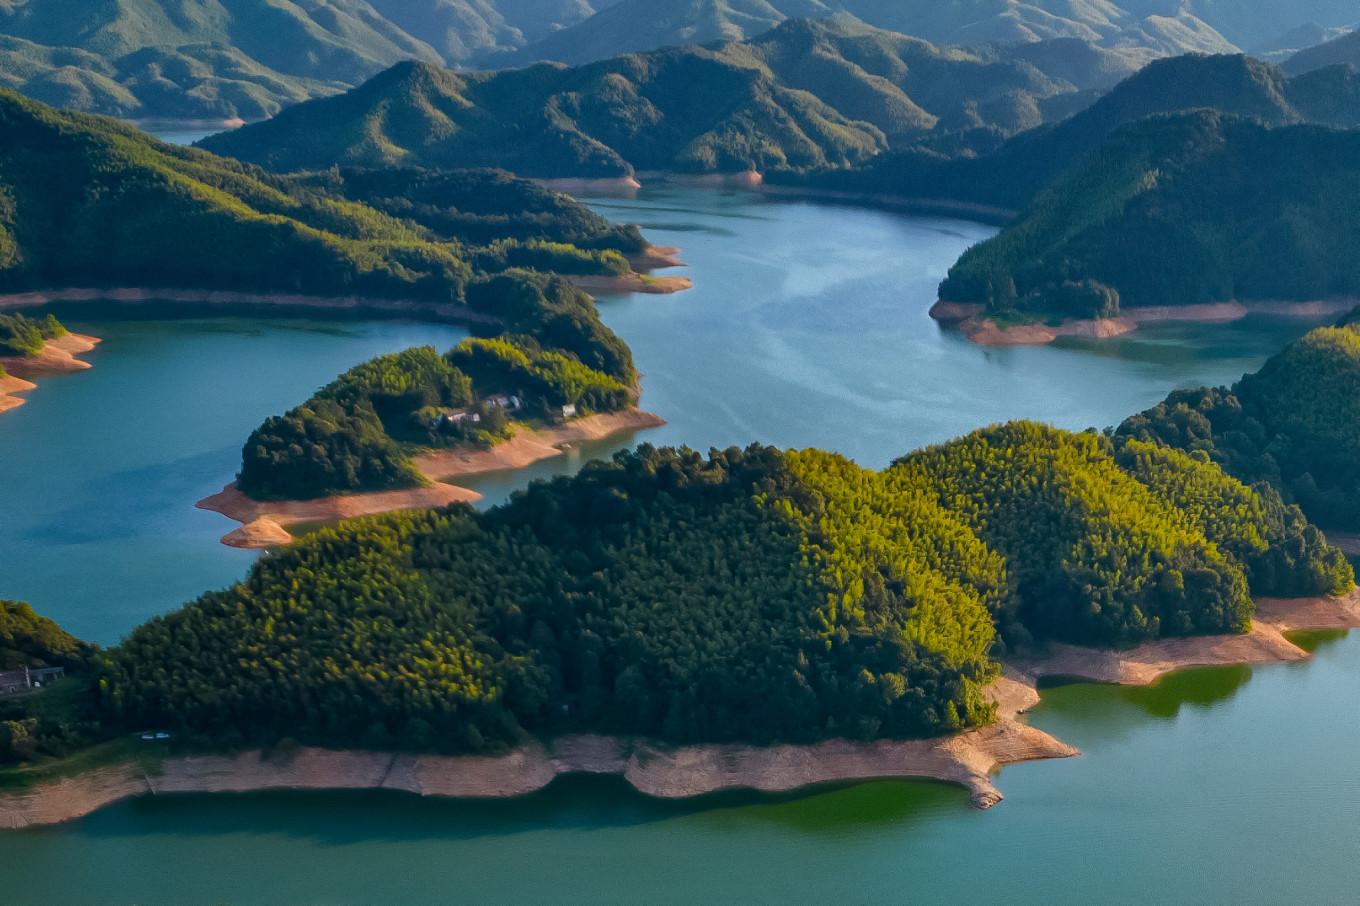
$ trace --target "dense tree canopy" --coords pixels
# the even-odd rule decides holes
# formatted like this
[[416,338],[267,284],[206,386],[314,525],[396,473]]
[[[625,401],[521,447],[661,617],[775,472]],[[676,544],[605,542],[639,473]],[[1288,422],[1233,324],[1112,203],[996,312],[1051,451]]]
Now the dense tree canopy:
[[1360,293],[1360,264],[1352,253],[1360,234],[1349,200],[1360,193],[1360,134],[1306,126],[1271,128],[1206,110],[1172,117],[1154,117],[1117,131],[1100,149],[1071,168],[997,236],[966,251],[940,286],[940,299],[985,304],[993,314],[1070,318],[1109,317],[1123,308],[1184,305],[1260,299],[1308,301]]
[[1313,330],[1231,388],[1178,390],[1156,407],[1124,421],[1116,435],[1153,441],[1207,458],[1244,482],[1272,484],[1287,502],[1299,504],[1312,520],[1326,526],[1353,530],[1360,526],[1360,326],[1351,317],[1340,326]]
[[1038,637],[1117,646],[1173,635],[1243,631],[1254,609],[1248,589],[1288,595],[1338,590],[1354,581],[1349,566],[1297,512],[1228,476],[1209,461],[1149,443],[1014,422],[907,456],[884,473],[864,469],[835,454],[754,447],[710,453],[644,446],[566,477],[535,483],[504,505],[481,514],[464,507],[359,520],[321,531],[260,562],[246,581],[144,625],[112,654],[101,697],[108,721],[171,726],[200,739],[232,743],[265,742],[288,736],[316,743],[475,751],[512,744],[528,735],[590,730],[646,735],[676,742],[925,736],[984,722],[994,713],[981,692],[1002,652]]

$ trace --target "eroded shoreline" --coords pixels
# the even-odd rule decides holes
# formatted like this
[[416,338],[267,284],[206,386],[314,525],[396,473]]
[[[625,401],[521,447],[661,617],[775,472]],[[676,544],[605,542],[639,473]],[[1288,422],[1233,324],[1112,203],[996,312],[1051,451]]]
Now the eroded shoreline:
[[389,790],[434,797],[499,798],[520,796],[542,789],[559,776],[584,773],[620,775],[641,793],[661,798],[686,798],[734,788],[780,793],[827,782],[895,779],[933,779],[965,786],[975,807],[986,810],[1004,799],[991,778],[1003,765],[1079,755],[1079,751],[1018,718],[1040,701],[1035,682],[1046,675],[1144,686],[1178,669],[1212,665],[1281,663],[1306,660],[1310,655],[1284,638],[1285,631],[1360,628],[1360,589],[1342,598],[1262,599],[1250,634],[1163,640],[1123,652],[1053,645],[1043,657],[1015,660],[988,690],[998,707],[998,721],[986,727],[936,739],[860,743],[836,739],[809,746],[704,745],[668,747],[637,739],[588,735],[565,736],[546,743],[535,741],[500,756],[445,756],[303,748],[284,754],[252,752],[167,758],[154,773],[132,764],[118,764],[0,796],[0,828],[19,828],[67,822],[119,801],[143,795],[294,790]]
[[26,394],[39,386],[31,378],[76,372],[91,369],[91,364],[76,357],[92,350],[101,342],[101,338],[75,333],[68,333],[64,336],[46,341],[41,352],[33,356],[17,356],[0,358],[0,414],[26,404],[27,399],[17,394]]
[[293,540],[285,526],[338,520],[406,509],[434,508],[460,502],[472,503],[482,498],[480,493],[445,482],[451,478],[495,471],[519,469],[563,454],[565,446],[586,441],[602,440],[617,434],[665,425],[663,418],[634,407],[619,412],[590,415],[563,424],[534,429],[520,429],[510,438],[485,449],[464,449],[429,452],[412,458],[412,464],[430,484],[415,488],[295,501],[256,501],[242,493],[234,483],[195,504],[198,508],[216,512],[243,524],[222,538],[224,545],[247,549],[264,549],[289,543]]

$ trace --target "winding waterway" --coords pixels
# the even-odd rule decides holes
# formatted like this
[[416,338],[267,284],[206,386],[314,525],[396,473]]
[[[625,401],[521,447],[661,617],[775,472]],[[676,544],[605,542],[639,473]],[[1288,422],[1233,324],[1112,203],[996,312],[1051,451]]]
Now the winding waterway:
[[[1146,691],[1079,685],[1049,690],[1032,721],[1086,751],[1080,759],[1009,767],[999,783],[1008,800],[986,815],[969,810],[964,791],[936,784],[875,783],[782,797],[722,796],[679,804],[647,800],[617,782],[573,778],[516,802],[429,802],[393,794],[159,798],[122,804],[66,826],[6,834],[0,841],[0,882],[5,902],[295,902],[472,900],[497,902],[836,901],[1112,902],[1156,899],[1348,901],[1360,884],[1360,721],[1350,703],[1360,675],[1360,636],[1326,643],[1313,664],[1188,672]],[[656,189],[634,199],[592,201],[606,216],[643,223],[653,241],[681,246],[697,288],[676,296],[631,296],[601,301],[605,320],[630,343],[645,378],[644,406],[669,419],[667,427],[585,449],[527,472],[481,477],[475,484],[494,502],[528,480],[637,441],[705,447],[759,442],[837,449],[870,466],[992,421],[1028,416],[1075,428],[1113,423],[1182,384],[1231,382],[1307,327],[1287,320],[1149,329],[1122,340],[1034,349],[983,350],[939,330],[926,314],[937,281],[962,250],[991,231],[973,224],[690,189]],[[109,643],[146,618],[242,576],[251,557],[215,543],[230,523],[191,504],[231,479],[246,433],[358,360],[418,343],[449,347],[460,334],[452,328],[397,323],[115,318],[86,308],[62,312],[74,328],[105,337],[90,372],[45,380],[27,405],[0,418],[0,597],[25,598],[79,634]]]

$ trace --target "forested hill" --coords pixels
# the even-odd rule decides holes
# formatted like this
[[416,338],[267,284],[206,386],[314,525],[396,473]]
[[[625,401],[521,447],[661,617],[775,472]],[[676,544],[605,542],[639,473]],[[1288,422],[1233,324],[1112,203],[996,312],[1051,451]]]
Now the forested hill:
[[1308,123],[1348,129],[1360,126],[1360,75],[1347,67],[1330,67],[1291,78],[1281,69],[1241,55],[1185,56],[1154,62],[1069,119],[1018,134],[987,153],[971,157],[944,156],[928,146],[901,149],[885,154],[854,170],[834,170],[776,178],[811,187],[918,198],[952,199],[1014,209],[1023,208],[1042,190],[1086,156],[1100,148],[1115,130],[1145,117],[1208,108],[1230,115],[1249,117],[1271,126]]
[[1122,309],[1252,300],[1319,300],[1360,294],[1360,261],[1354,254],[1360,233],[1353,202],[1360,194],[1360,131],[1341,132],[1313,126],[1266,127],[1257,122],[1203,111],[1144,120],[1125,128],[1037,198],[1010,227],[963,254],[939,289],[942,300],[985,304],[991,314],[1012,317],[1063,318],[1111,317]]
[[1350,588],[1351,566],[1296,512],[1228,477],[1217,466],[1155,445],[1020,423],[984,430],[874,473],[833,454],[753,448],[711,454],[644,448],[547,483],[536,483],[501,508],[399,514],[339,524],[260,561],[246,581],[144,625],[112,654],[101,695],[109,726],[165,726],[188,738],[220,744],[270,743],[286,737],[328,745],[478,751],[516,743],[529,734],[594,731],[647,735],[675,742],[734,740],[807,742],[837,736],[865,739],[932,735],[988,721],[993,714],[980,689],[997,672],[993,656],[1035,637],[1117,646],[1166,636],[1244,631],[1253,610],[1250,593],[1307,594]]
[[[26,717],[22,753],[0,741],[0,759],[62,753],[77,743],[146,726],[165,727],[190,744],[231,747],[294,740],[326,746],[493,752],[532,736],[584,731],[642,735],[678,743],[732,740],[760,742],[931,736],[988,721],[994,712],[981,691],[1007,653],[1049,639],[1112,647],[1172,636],[1243,631],[1253,613],[1252,597],[1334,594],[1354,587],[1351,565],[1280,491],[1310,507],[1333,494],[1356,526],[1360,423],[1360,331],[1345,325],[1311,333],[1231,391],[1182,392],[1109,434],[1075,434],[1024,421],[996,426],[908,455],[879,473],[821,451],[784,452],[762,446],[700,454],[645,446],[529,488],[497,508],[407,512],[340,523],[259,561],[245,581],[143,625],[100,660],[88,694],[62,722]],[[34,659],[32,639],[84,658],[88,652],[17,604],[0,613],[0,652]],[[325,392],[335,399],[398,383],[438,357],[417,351],[357,369]]]
[[1230,388],[1205,388],[1175,391],[1159,406],[1126,420],[1117,431],[1118,436],[1157,442],[1212,460],[1243,481],[1273,485],[1321,525],[1349,532],[1360,531],[1360,325],[1354,312],[1339,325],[1315,330],[1267,362],[1259,371]]
[[610,1],[564,0],[312,0],[306,3],[283,3],[270,0],[31,0],[0,0],[0,84],[56,106],[125,117],[256,118],[272,115],[285,105],[348,88],[406,58],[462,66],[485,54],[512,49],[582,20]]
[[400,170],[377,177],[339,172],[307,177],[278,176],[197,150],[166,145],[116,121],[80,114],[64,114],[0,89],[0,292],[64,287],[132,287],[280,292],[327,296],[351,294],[456,305],[467,302],[467,287],[509,268],[526,266],[572,273],[613,273],[629,269],[620,252],[637,251],[643,242],[635,229],[616,228],[571,200],[495,172],[432,175]]
[[1028,49],[1011,52],[944,49],[919,40],[839,20],[826,23],[791,22],[758,39],[706,48],[669,49],[572,68],[546,65],[500,73],[460,74],[417,63],[401,64],[347,94],[295,106],[272,120],[204,140],[204,148],[278,169],[321,168],[334,164],[456,166],[498,166],[531,177],[610,177],[659,168],[695,172],[841,167],[860,164],[891,147],[960,136],[993,144],[1004,136],[1065,115],[1090,100],[1069,82],[1070,66]]

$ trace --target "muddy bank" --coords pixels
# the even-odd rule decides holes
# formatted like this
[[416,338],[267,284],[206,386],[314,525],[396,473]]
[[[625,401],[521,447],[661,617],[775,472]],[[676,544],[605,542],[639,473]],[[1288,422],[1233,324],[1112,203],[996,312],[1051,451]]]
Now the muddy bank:
[[1036,321],[1032,323],[1002,325],[985,315],[985,306],[973,303],[962,303],[940,300],[930,310],[931,317],[944,325],[957,330],[973,343],[995,346],[1045,345],[1065,336],[1104,339],[1134,332],[1141,324],[1165,322],[1230,323],[1255,314],[1294,317],[1319,320],[1346,313],[1360,304],[1360,300],[1348,298],[1299,302],[1274,300],[1238,301],[1180,306],[1160,306],[1123,309],[1118,317],[1101,319],[1077,319],[1051,323]]
[[339,496],[299,501],[256,501],[240,491],[234,483],[195,504],[199,508],[216,512],[243,524],[223,537],[221,543],[238,548],[261,549],[288,543],[293,539],[285,527],[291,524],[326,522],[406,509],[436,508],[459,502],[474,502],[482,497],[475,491],[444,483],[443,479],[485,472],[518,469],[540,461],[562,455],[567,445],[608,438],[612,435],[664,425],[664,419],[632,407],[619,412],[586,416],[563,424],[536,429],[520,428],[511,438],[488,448],[434,451],[414,457],[411,463],[431,483],[418,488]]
[[26,399],[17,395],[31,391],[38,386],[30,378],[49,376],[85,370],[93,367],[87,362],[76,357],[92,350],[101,342],[99,338],[81,334],[69,333],[64,336],[46,342],[38,354],[31,356],[0,357],[0,414],[25,404]]
[[576,773],[620,775],[643,794],[665,798],[683,798],[738,788],[780,793],[826,782],[886,779],[936,779],[965,786],[976,808],[990,808],[1004,798],[991,779],[999,767],[1026,761],[1076,756],[1076,749],[1020,721],[1019,715],[1039,702],[1035,681],[1048,675],[1136,685],[1149,684],[1169,672],[1194,666],[1277,663],[1307,659],[1307,653],[1289,643],[1281,633],[1295,630],[1360,628],[1360,591],[1341,598],[1262,599],[1250,634],[1167,640],[1120,652],[1054,645],[1041,656],[1014,661],[987,691],[998,707],[998,720],[989,726],[935,739],[862,743],[836,739],[809,746],[705,745],[670,747],[639,739],[576,734],[545,742],[534,741],[500,756],[444,756],[304,748],[282,755],[252,751],[234,755],[175,757],[148,774],[131,765],[111,766],[23,791],[0,794],[0,827],[17,828],[72,820],[119,800],[147,794],[357,789],[385,789],[425,796],[488,798],[519,796],[539,790],[559,776]]
[[329,297],[279,293],[262,293],[168,288],[125,288],[64,288],[0,295],[0,311],[36,307],[53,303],[79,303],[94,302],[133,305],[156,303],[173,303],[202,307],[230,306],[238,308],[254,307],[284,311],[313,312],[320,310],[335,310],[358,315],[367,314],[421,318],[465,324],[500,324],[496,318],[470,310],[463,304],[404,299],[382,299],[354,296]]

